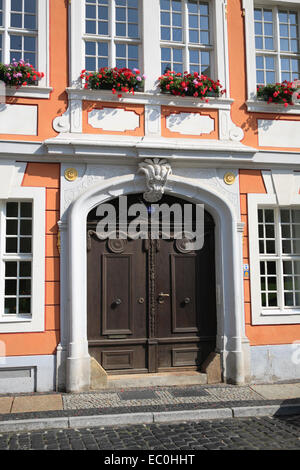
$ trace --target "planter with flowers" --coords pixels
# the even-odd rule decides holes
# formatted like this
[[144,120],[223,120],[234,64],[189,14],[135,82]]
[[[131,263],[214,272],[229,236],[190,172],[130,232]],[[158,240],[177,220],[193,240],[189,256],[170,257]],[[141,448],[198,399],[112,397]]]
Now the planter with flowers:
[[286,81],[281,82],[283,83],[269,84],[265,86],[262,85],[257,87],[257,98],[260,100],[265,101],[269,104],[272,103],[279,104],[283,104],[285,108],[291,105],[295,105],[294,100],[300,98],[299,87],[297,87],[295,83]]
[[21,59],[22,60],[17,61],[13,60],[11,64],[4,64],[0,63],[0,80],[4,82],[8,86],[19,88],[22,86],[31,85],[36,85],[39,80],[44,77],[44,73],[40,73],[34,69],[33,65],[30,64]]
[[134,94],[135,91],[142,91],[145,77],[137,68],[132,70],[125,68],[120,69],[116,67],[112,68],[105,67],[96,72],[87,72],[86,70],[82,70],[80,77],[81,79],[85,80],[84,88],[94,90],[110,90],[120,98],[122,97],[122,93],[130,93]]
[[163,75],[159,77],[159,82],[158,86],[160,87],[162,93],[168,93],[177,96],[185,97],[188,96],[198,98],[207,102],[209,101],[208,97],[221,97],[226,91],[220,83],[219,80],[215,81],[205,75],[200,74],[196,72],[192,73],[184,72],[183,74],[172,71],[166,71]]

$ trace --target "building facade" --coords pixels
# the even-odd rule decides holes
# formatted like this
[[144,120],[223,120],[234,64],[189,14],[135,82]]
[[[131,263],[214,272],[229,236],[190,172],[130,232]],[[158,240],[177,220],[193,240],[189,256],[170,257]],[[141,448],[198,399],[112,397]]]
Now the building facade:
[[[0,63],[24,59],[45,74],[37,84],[15,88],[4,85],[0,107],[0,393],[57,390],[77,391],[90,389],[92,356],[108,374],[182,371],[198,369],[210,353],[218,353],[223,381],[237,384],[300,379],[300,136],[300,103],[289,106],[257,100],[257,85],[300,79],[300,0],[268,0],[0,0]],[[137,240],[101,241],[95,234],[96,208],[109,201],[116,205],[122,195],[135,204],[150,192],[160,201],[201,204],[205,207],[205,237],[203,249],[195,253],[177,240]],[[220,81],[227,93],[208,100],[161,93],[156,83],[167,67],[178,72],[200,72]],[[118,96],[110,91],[85,88],[80,76],[83,69],[94,71],[105,66],[139,68],[145,75],[144,91]]]

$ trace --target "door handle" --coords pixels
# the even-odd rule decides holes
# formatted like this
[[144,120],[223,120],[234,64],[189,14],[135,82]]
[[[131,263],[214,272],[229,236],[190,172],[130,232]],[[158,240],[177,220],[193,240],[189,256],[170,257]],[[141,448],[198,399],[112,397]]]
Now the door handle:
[[161,304],[165,303],[164,302],[164,298],[166,297],[170,297],[170,295],[166,293],[162,293],[162,292],[158,294],[159,300],[157,301]]
[[184,303],[187,304],[189,304],[191,302],[191,298],[187,297],[184,299]]
[[117,298],[114,302],[114,304],[119,305],[123,302],[122,301],[120,298]]

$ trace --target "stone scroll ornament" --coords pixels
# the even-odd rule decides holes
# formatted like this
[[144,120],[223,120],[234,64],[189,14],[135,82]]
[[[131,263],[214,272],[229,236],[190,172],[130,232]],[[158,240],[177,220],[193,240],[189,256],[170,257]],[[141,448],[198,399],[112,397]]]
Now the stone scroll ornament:
[[160,200],[163,196],[165,187],[169,176],[172,172],[171,166],[166,160],[162,159],[155,158],[153,159],[147,159],[143,162],[139,164],[139,168],[138,173],[145,172],[146,179],[146,183],[148,190],[143,195],[144,199],[149,202],[156,202]]

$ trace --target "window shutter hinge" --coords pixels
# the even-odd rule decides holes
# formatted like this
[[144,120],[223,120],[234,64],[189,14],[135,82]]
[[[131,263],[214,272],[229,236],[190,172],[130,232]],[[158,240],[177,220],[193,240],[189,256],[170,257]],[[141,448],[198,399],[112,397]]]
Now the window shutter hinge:
[[245,17],[245,8],[243,8],[242,11],[242,16]]

